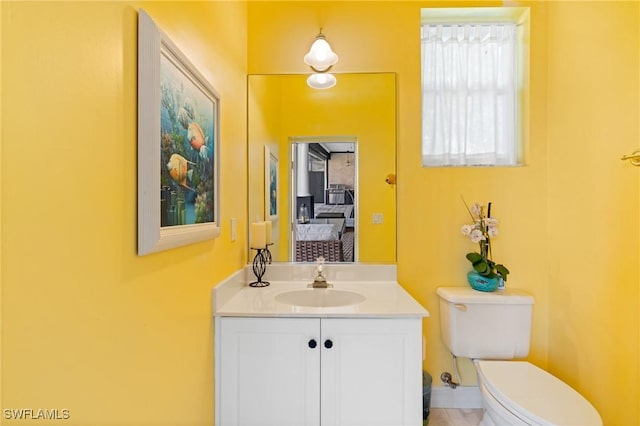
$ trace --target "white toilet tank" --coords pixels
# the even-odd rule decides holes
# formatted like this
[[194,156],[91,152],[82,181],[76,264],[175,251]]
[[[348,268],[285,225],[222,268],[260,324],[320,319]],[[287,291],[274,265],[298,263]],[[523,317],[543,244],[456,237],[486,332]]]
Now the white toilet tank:
[[440,322],[442,339],[452,354],[458,357],[489,360],[494,359],[502,360],[526,357],[529,352],[531,330],[532,310],[534,300],[532,296],[523,291],[509,288],[494,292],[480,292],[468,287],[441,287],[436,290],[440,298]]

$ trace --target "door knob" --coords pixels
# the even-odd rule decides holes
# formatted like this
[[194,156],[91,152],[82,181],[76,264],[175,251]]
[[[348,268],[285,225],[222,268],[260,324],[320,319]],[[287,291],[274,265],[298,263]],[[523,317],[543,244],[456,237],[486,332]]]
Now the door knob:
[[329,349],[332,348],[333,344],[333,342],[329,339],[327,339],[324,343],[325,348]]
[[316,340],[314,339],[310,339],[312,340],[309,340],[308,344],[309,348],[313,349],[316,348],[317,344]]

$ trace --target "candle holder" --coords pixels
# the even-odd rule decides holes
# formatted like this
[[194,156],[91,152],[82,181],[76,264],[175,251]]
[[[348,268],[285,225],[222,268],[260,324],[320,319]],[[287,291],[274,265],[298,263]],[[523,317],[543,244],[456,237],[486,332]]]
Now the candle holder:
[[269,264],[273,263],[272,262],[272,256],[270,252],[269,247],[271,245],[273,245],[273,243],[267,243],[265,248],[264,251],[265,261]]
[[272,258],[267,248],[251,248],[257,252],[253,260],[253,271],[258,281],[254,281],[249,284],[250,287],[265,287],[270,285],[270,283],[262,280],[262,278],[266,272],[266,268],[267,258],[266,253],[269,253],[269,259]]

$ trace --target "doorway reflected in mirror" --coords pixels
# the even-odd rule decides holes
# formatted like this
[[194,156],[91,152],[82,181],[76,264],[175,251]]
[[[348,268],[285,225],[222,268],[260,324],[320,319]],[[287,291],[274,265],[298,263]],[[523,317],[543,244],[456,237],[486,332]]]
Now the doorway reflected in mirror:
[[357,262],[357,225],[356,221],[357,195],[357,165],[356,138],[350,137],[323,138],[315,141],[311,138],[305,137],[303,141],[292,137],[292,156],[294,160],[293,187],[291,204],[295,210],[291,213],[296,219],[291,235],[292,260],[299,262],[315,262],[320,256],[328,262]]

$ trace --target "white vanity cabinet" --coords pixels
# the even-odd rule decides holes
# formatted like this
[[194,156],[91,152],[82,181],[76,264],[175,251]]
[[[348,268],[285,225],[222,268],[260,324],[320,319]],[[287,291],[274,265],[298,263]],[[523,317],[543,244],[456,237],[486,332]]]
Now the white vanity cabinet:
[[353,318],[273,317],[219,317],[217,324],[216,338],[218,346],[216,365],[218,385],[216,392],[216,418],[218,426],[330,426],[410,426],[422,425],[421,318]]
[[[319,319],[299,318],[258,318],[224,317],[219,320],[216,339],[220,346],[216,362],[219,387],[216,391],[216,412],[217,426],[251,425],[256,426],[292,426],[319,425],[320,366]],[[308,347],[311,340],[317,341],[315,349]]]

